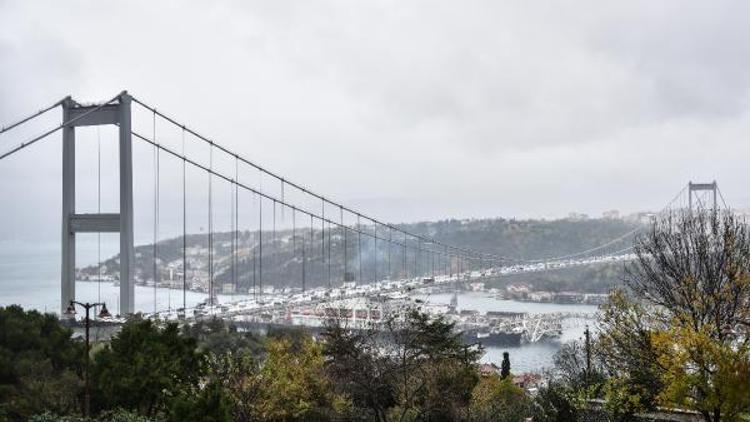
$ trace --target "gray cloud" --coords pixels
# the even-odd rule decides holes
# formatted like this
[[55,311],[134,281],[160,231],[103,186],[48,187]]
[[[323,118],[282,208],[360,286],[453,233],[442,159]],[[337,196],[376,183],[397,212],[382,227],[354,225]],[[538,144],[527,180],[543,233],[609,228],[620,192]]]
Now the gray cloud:
[[[748,107],[750,30],[744,22],[750,6],[741,1],[695,2],[601,2],[590,0],[573,5],[556,2],[398,2],[198,2],[1,2],[0,12],[0,121],[6,122],[68,93],[85,100],[103,99],[125,88],[262,164],[341,200],[360,203],[395,221],[456,216],[559,216],[576,209],[594,214],[613,207],[626,211],[660,207],[688,180],[718,179],[728,199],[740,207],[750,204],[745,188],[745,162],[750,148],[744,140],[750,126]],[[25,194],[14,186],[30,158],[20,157],[13,163],[0,163],[0,189],[16,201],[35,197],[38,204],[59,194],[56,169],[33,176],[46,193]],[[53,145],[39,146],[33,160],[41,168],[58,169],[59,149]],[[138,124],[147,129],[151,121],[144,114]],[[20,221],[24,211],[5,210]],[[139,156],[148,170],[148,150]],[[91,179],[82,188],[91,199]],[[56,213],[49,211],[50,226],[55,228]]]

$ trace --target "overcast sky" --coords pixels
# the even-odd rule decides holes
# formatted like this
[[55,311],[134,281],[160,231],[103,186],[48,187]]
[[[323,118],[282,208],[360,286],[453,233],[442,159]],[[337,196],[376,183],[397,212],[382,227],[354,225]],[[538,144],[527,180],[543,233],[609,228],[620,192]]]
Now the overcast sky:
[[[609,208],[628,212],[662,207],[687,181],[718,181],[728,202],[736,206],[749,206],[748,177],[750,99],[750,3],[745,1],[548,1],[268,1],[264,2],[148,1],[0,1],[0,123],[7,123],[69,94],[81,101],[104,100],[125,89],[249,158],[322,193],[394,222],[455,217],[556,217],[575,211],[598,215]],[[12,228],[43,227],[30,221],[41,219],[56,236],[59,229],[59,136],[0,163],[1,216]],[[0,151],[23,139],[1,135]],[[148,187],[137,187],[137,195],[149,197]]]

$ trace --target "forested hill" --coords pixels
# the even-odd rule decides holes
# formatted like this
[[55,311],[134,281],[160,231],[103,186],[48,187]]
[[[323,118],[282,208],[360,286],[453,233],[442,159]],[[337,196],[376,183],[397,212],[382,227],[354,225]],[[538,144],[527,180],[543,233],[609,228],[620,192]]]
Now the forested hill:
[[[617,219],[551,220],[472,219],[474,220],[447,220],[404,225],[398,226],[413,232],[426,235],[449,244],[521,259],[540,259],[571,254],[600,245],[629,232],[641,224]],[[632,243],[632,236],[612,245],[614,249],[621,249]]]
[[[392,278],[407,277],[441,271],[449,265],[439,254],[415,253],[415,247],[429,248],[409,238],[406,252],[401,246],[388,246],[383,240],[377,241],[366,235],[359,236],[353,231],[346,231],[346,242],[340,229],[327,227],[324,234],[319,225],[311,231],[309,227],[297,227],[294,237],[291,230],[264,231],[262,237],[262,274],[260,262],[259,231],[243,231],[238,234],[234,272],[232,277],[232,237],[230,233],[214,233],[214,278],[218,284],[234,283],[239,290],[246,290],[262,278],[264,286],[300,286],[303,274],[307,287],[330,284],[337,285],[343,280],[345,271],[349,273],[348,279],[366,282],[384,278],[389,271]],[[397,227],[452,245],[520,259],[540,259],[571,254],[603,244],[632,231],[638,224],[616,219],[553,220],[473,219],[402,224]],[[208,236],[204,234],[187,235],[188,280],[204,284],[208,277]],[[182,272],[182,237],[160,241],[158,245],[158,279],[164,281]],[[143,281],[154,280],[154,245],[136,246],[136,280]],[[104,273],[116,277],[119,272],[119,261],[116,255],[104,262]],[[381,227],[376,231],[379,239],[387,239],[391,234],[394,240],[403,241],[403,236]],[[621,249],[632,243],[632,236],[610,246],[609,251]],[[81,269],[83,274],[94,275],[98,270],[96,266]],[[362,225],[363,232],[373,233],[373,226]],[[455,260],[453,272],[459,267]],[[470,263],[462,263],[464,270]],[[330,243],[330,266],[328,261]]]

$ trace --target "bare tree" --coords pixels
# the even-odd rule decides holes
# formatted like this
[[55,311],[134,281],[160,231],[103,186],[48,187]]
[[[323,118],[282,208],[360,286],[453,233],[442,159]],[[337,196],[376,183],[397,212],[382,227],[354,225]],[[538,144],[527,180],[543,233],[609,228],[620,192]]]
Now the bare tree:
[[715,328],[714,337],[720,341],[742,327],[750,327],[750,284],[743,281],[750,272],[750,233],[746,225],[729,212],[707,211],[671,213],[656,221],[646,234],[636,239],[635,252],[637,259],[634,264],[626,268],[626,282],[638,298],[659,307],[659,316],[668,319],[689,317],[690,322],[696,330],[709,323]]
[[648,406],[664,401],[687,405],[700,411],[706,421],[718,421],[723,417],[731,418],[750,409],[750,400],[737,392],[747,387],[750,363],[750,345],[748,337],[750,326],[750,233],[745,223],[729,212],[700,210],[667,214],[654,222],[650,230],[637,238],[635,248],[636,260],[626,267],[625,282],[630,291],[615,291],[603,310],[601,342],[606,359],[616,380],[625,392],[626,401],[633,403],[632,395],[642,395],[639,402]]

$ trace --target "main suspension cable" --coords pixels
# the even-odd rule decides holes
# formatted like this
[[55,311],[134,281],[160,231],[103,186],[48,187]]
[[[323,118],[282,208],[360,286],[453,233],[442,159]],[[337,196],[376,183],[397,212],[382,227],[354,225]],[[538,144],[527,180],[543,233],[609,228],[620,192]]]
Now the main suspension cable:
[[[206,172],[211,176],[215,176],[230,183],[236,183],[238,186],[259,196],[261,206],[259,208],[260,212],[259,219],[260,226],[262,226],[262,199],[266,199],[272,201],[282,204],[280,200],[266,193],[264,193],[243,183],[236,182],[231,178],[212,169],[212,167],[203,165],[192,159],[185,157],[186,162]],[[134,131],[130,131],[134,136],[152,145],[157,145],[158,148],[176,157],[182,156],[169,148],[161,144],[156,144],[148,138]],[[283,203],[283,205],[314,218],[321,219],[322,217],[314,213],[291,204],[287,203]],[[365,232],[362,228],[344,226],[345,229],[354,232],[360,236],[363,235],[372,238],[376,237],[373,233]],[[473,260],[479,259],[476,256],[455,254],[458,256],[464,256],[466,259]],[[323,219],[329,223],[338,226],[342,224],[333,221],[328,218]],[[417,246],[408,246],[410,249],[418,249]],[[259,236],[262,237],[262,231],[259,226]],[[408,247],[404,242],[401,246]],[[386,239],[378,237],[379,240],[386,240]],[[454,249],[449,246],[450,250],[456,250]],[[393,244],[398,244],[395,240]],[[408,234],[404,233],[405,238]],[[260,244],[262,247],[262,240]]]
[[119,94],[106,102],[102,103],[79,115],[66,121],[55,127],[25,142],[20,143],[18,146],[0,155],[0,160],[10,156],[17,152],[30,146],[65,127],[70,125],[86,117],[118,99],[121,95]]
[[[348,212],[363,218],[374,224],[379,224],[385,226],[389,226],[398,231],[404,231],[404,230],[361,213],[316,193],[301,185],[290,181],[243,157],[237,156],[243,163],[252,167],[278,180],[283,180],[284,183],[297,189],[306,194],[326,202],[334,206],[339,207]],[[133,101],[148,110],[156,112],[158,116],[175,125],[185,128],[190,133],[200,140],[208,143],[215,147],[223,153],[233,156],[237,155],[219,144],[178,122],[170,116],[168,116],[136,98],[133,96]],[[510,258],[465,248],[447,245],[450,248],[462,253],[469,255],[481,255],[499,261],[515,261]],[[421,235],[407,232],[411,237],[418,238],[427,243],[434,243],[440,245],[445,245],[443,243],[431,238]]]
[[68,96],[56,102],[51,105],[6,126],[0,126],[0,134],[4,133],[13,129],[59,106],[63,104],[66,100],[70,100],[70,97]]

